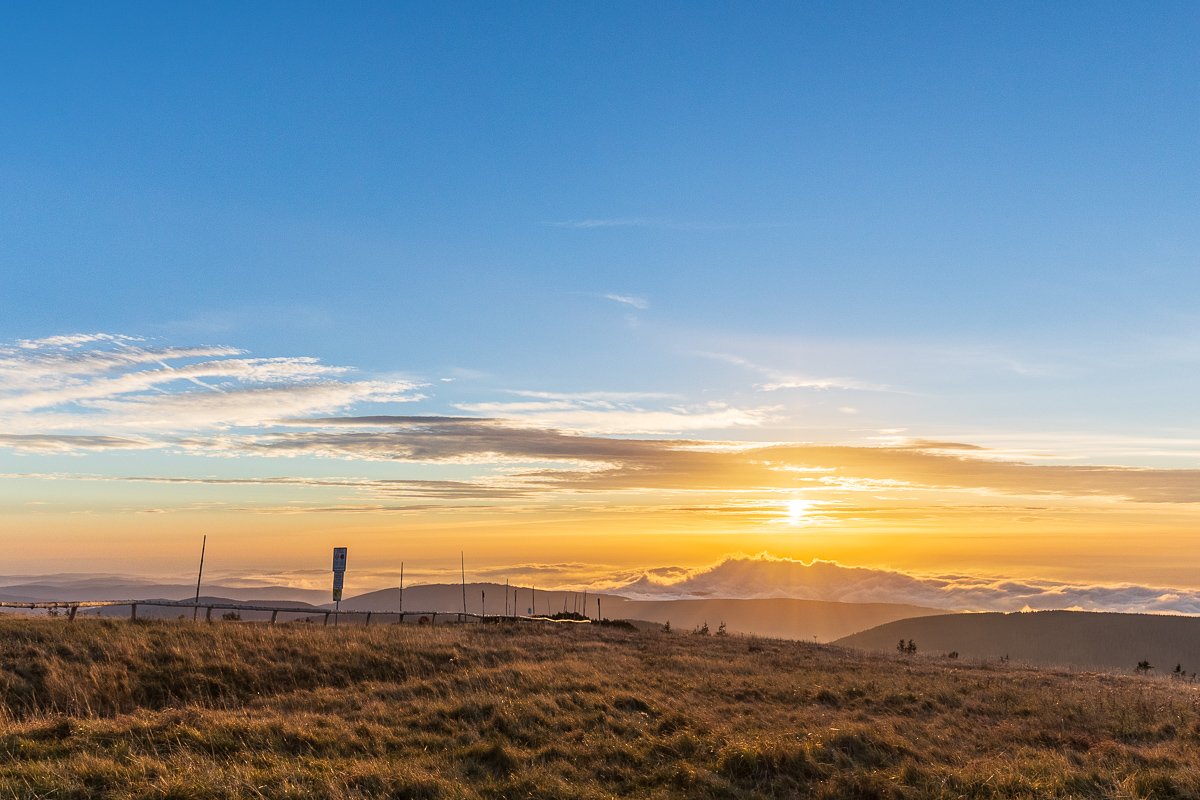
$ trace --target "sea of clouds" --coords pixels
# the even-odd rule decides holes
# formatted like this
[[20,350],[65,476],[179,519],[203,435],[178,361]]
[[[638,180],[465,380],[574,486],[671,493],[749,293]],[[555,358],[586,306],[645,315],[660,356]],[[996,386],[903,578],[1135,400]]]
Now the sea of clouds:
[[953,610],[1006,611],[1064,609],[1129,612],[1200,614],[1200,590],[1125,584],[1094,584],[959,574],[918,575],[883,569],[847,566],[831,561],[816,560],[807,562],[761,555],[730,557],[713,566],[697,570],[684,570],[674,567],[648,571],[640,577],[616,588],[614,592],[635,599],[732,598],[793,598],[860,603],[902,603]]

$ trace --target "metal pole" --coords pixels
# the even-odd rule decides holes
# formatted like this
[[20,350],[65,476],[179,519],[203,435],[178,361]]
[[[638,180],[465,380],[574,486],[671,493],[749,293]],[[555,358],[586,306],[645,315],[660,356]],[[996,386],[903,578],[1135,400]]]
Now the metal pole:
[[202,540],[202,549],[196,588],[194,604],[193,621],[197,621],[198,609],[198,604],[205,554],[207,536],[205,534]]
[[460,551],[460,562],[462,586],[463,610],[464,615],[467,611],[467,604],[465,582],[465,554]]

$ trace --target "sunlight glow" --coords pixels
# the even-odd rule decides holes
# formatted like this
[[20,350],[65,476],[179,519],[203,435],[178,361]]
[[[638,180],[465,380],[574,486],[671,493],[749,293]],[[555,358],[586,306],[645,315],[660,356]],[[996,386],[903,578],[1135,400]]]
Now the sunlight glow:
[[787,523],[793,526],[797,526],[811,524],[812,520],[809,515],[814,505],[809,501],[801,499],[793,499],[788,501],[786,505],[787,511]]

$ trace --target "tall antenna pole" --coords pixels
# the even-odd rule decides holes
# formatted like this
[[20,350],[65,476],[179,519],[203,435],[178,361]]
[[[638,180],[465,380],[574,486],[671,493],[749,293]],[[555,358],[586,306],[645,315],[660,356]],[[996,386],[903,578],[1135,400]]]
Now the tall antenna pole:
[[199,595],[204,563],[207,536],[204,534],[202,541],[202,549],[195,594],[193,616],[193,621],[197,621]]
[[465,581],[465,554],[460,550],[460,563],[462,587],[463,613],[467,613],[467,603]]

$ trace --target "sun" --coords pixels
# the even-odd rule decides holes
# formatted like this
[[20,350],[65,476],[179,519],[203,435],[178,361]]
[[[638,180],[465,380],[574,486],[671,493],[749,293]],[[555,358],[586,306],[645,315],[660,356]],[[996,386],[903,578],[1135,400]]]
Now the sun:
[[812,520],[809,515],[813,507],[812,503],[803,499],[792,499],[786,502],[787,515],[786,520],[789,525],[796,526],[811,524]]

